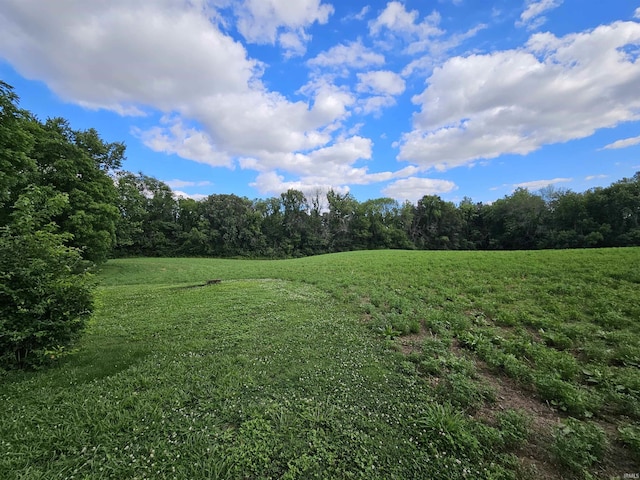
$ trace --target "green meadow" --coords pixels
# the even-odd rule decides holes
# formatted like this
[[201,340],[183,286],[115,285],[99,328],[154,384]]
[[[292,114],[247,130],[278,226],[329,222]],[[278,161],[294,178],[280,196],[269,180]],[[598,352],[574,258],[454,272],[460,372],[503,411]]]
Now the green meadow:
[[640,473],[640,248],[509,252],[361,251],[278,261],[158,258],[110,260],[98,275],[97,308],[80,342],[71,350],[50,351],[51,365],[41,370],[9,372],[0,377],[0,478],[7,479],[280,479],[464,479],[631,478]]

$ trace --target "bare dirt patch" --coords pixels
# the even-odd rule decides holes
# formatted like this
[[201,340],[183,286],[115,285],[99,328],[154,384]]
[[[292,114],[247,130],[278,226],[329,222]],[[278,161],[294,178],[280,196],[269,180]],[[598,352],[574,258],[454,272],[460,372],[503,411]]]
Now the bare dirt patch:
[[547,449],[553,440],[552,434],[554,429],[560,422],[562,417],[555,409],[545,403],[540,401],[530,392],[524,391],[510,378],[496,375],[485,365],[480,361],[476,359],[478,381],[489,386],[496,393],[496,402],[492,405],[486,405],[476,413],[477,417],[490,423],[495,422],[495,416],[497,412],[511,409],[524,411],[531,419],[531,432],[528,443],[518,454],[521,462],[531,470],[535,471],[538,478],[547,480],[563,478],[558,472]]
[[490,424],[495,424],[497,412],[508,410],[521,410],[531,418],[531,431],[527,445],[520,450],[517,454],[526,469],[535,473],[535,477],[545,480],[563,479],[554,464],[548,449],[553,440],[552,434],[554,429],[560,422],[562,417],[557,410],[545,402],[539,400],[533,392],[525,390],[512,379],[506,376],[497,374],[488,367],[484,362],[461,347],[455,339],[450,348],[454,354],[467,358],[472,358],[476,366],[476,372],[477,380],[495,392],[496,402],[492,404],[486,404],[474,415],[479,419]]
[[400,350],[404,355],[418,354],[422,352],[423,344],[426,337],[430,335],[430,331],[424,324],[424,322],[421,322],[420,330],[418,333],[406,335],[397,338],[397,342],[400,348]]

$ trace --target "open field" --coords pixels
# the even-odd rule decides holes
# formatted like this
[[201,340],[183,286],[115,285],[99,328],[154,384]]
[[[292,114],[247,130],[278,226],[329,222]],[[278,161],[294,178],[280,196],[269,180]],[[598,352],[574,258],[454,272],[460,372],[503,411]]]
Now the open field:
[[131,259],[110,261],[100,274],[99,307],[77,349],[59,356],[51,369],[35,372],[12,372],[0,378],[0,479],[106,478],[340,478],[385,479],[434,478],[623,478],[640,473],[640,248],[591,250],[508,252],[365,251],[279,261],[196,259]]

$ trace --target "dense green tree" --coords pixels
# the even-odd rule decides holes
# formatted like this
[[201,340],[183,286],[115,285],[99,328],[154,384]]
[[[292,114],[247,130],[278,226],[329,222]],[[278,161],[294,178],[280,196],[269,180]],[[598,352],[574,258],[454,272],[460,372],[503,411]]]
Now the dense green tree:
[[11,212],[11,208],[23,189],[36,172],[36,163],[30,156],[34,142],[33,137],[27,129],[27,124],[33,120],[29,112],[18,109],[18,98],[10,85],[0,81],[0,225],[4,225],[10,221],[9,216]]
[[141,174],[142,194],[147,200],[146,204],[147,216],[144,227],[145,247],[147,254],[157,256],[173,255],[177,248],[177,240],[179,233],[177,221],[178,213],[178,202],[169,186],[160,180]]
[[116,174],[116,187],[118,196],[117,205],[119,211],[119,215],[116,225],[116,237],[115,254],[122,256],[140,254],[142,253],[144,228],[147,218],[147,198],[143,195],[144,188],[141,177],[129,172],[123,171]]
[[460,249],[471,250],[484,248],[486,244],[486,233],[483,228],[483,205],[480,203],[474,203],[472,199],[465,196],[458,206],[460,226]]
[[327,198],[329,209],[326,219],[329,236],[329,247],[331,251],[344,251],[352,249],[352,240],[353,236],[352,227],[352,223],[357,212],[358,202],[350,193],[343,194],[330,190],[327,194]]
[[69,199],[68,206],[54,219],[62,231],[72,234],[69,241],[69,245],[81,249],[85,258],[95,262],[102,262],[106,260],[115,244],[115,234],[118,211],[116,206],[117,194],[113,181],[109,174],[112,168],[119,167],[124,155],[124,146],[119,143],[109,144],[102,141],[94,130],[86,131],[74,131],[65,120],[58,118],[48,120],[43,124],[33,118],[27,125],[34,142],[29,156],[36,162],[36,172],[25,180],[27,184],[44,185],[58,192],[67,194]]
[[[110,147],[99,139],[96,132],[74,132],[63,120],[51,120],[43,124],[29,113],[17,107],[18,98],[8,84],[0,82],[0,362],[6,366],[33,364],[40,360],[47,349],[64,347],[77,336],[92,308],[92,290],[87,271],[89,263],[82,259],[104,262],[112,246],[117,211],[113,202],[115,189],[107,171],[117,166],[124,147]],[[89,151],[107,162],[104,166]]]
[[361,238],[366,239],[367,243],[366,248],[370,249],[385,248],[410,248],[411,244],[407,236],[407,232],[410,228],[406,228],[405,224],[411,224],[413,217],[413,207],[408,203],[409,209],[404,212],[409,215],[410,219],[403,218],[403,209],[396,200],[389,198],[378,198],[360,203],[357,213],[367,220],[360,225],[369,229],[366,234],[361,234]]
[[439,196],[427,195],[418,201],[415,211],[411,232],[413,241],[418,248],[435,249],[455,249],[459,248],[459,238],[461,226],[461,222],[459,212],[453,203],[443,201]]
[[640,242],[640,172],[638,172],[631,178],[625,178],[612,184],[601,192],[604,197],[604,205],[601,211],[606,215],[607,221],[611,228],[606,244],[613,246],[623,246]]
[[92,287],[87,271],[87,263],[83,261],[80,250],[66,245],[71,234],[60,233],[58,226],[50,220],[68,208],[69,199],[67,194],[55,193],[50,189],[34,186],[26,189],[14,204],[10,222],[0,227],[0,367],[34,365],[42,362],[47,350],[64,348],[79,335],[93,309]]
[[517,188],[514,193],[494,202],[488,210],[486,218],[489,223],[489,230],[491,237],[489,247],[501,249],[535,249],[544,241],[545,227],[542,220],[547,207],[542,197],[531,193],[527,189]]
[[307,220],[307,232],[306,249],[308,255],[327,253],[328,238],[328,234],[325,223],[325,214],[324,210],[326,201],[323,201],[323,195],[318,191],[308,200],[309,208],[309,216]]
[[[549,230],[546,246],[552,248],[577,248],[590,246],[587,236],[598,227],[588,214],[585,195],[569,191],[554,191],[549,193],[547,223]],[[589,238],[593,241],[593,235]]]
[[185,198],[179,197],[177,203],[178,211],[177,215],[178,243],[177,253],[181,255],[190,256],[205,256],[207,249],[207,242],[206,223],[202,216],[202,203],[190,198]]
[[312,253],[312,249],[309,246],[309,235],[308,212],[310,209],[305,196],[303,192],[294,189],[290,189],[280,195],[283,212],[282,222],[284,233],[283,241],[281,247],[288,256],[298,256]]
[[256,200],[254,204],[255,211],[258,213],[260,220],[260,227],[262,235],[265,240],[265,244],[264,255],[271,258],[286,256],[282,247],[285,235],[284,230],[284,216],[282,206],[281,198],[271,197],[266,199]]
[[202,201],[202,217],[204,221],[203,227],[207,234],[207,254],[217,256],[257,256],[264,250],[265,244],[260,227],[260,213],[254,208],[254,204],[249,199],[231,194],[218,194],[209,196]]

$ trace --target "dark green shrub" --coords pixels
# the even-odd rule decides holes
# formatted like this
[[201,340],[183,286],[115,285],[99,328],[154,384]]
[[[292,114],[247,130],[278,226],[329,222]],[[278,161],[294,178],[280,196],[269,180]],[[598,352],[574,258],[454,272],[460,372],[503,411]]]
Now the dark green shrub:
[[517,358],[512,354],[505,354],[502,359],[502,368],[506,374],[518,381],[526,384],[530,383],[533,377],[531,367]]
[[7,368],[35,365],[42,362],[47,350],[62,351],[81,331],[93,307],[92,288],[79,250],[65,246],[64,242],[69,236],[55,233],[56,225],[50,224],[40,227],[43,217],[55,212],[66,200],[65,195],[47,196],[43,191],[34,188],[20,198],[16,204],[12,223],[0,228],[0,353],[0,366]]
[[476,437],[472,432],[471,423],[465,415],[455,409],[452,405],[445,403],[442,404],[435,402],[426,406],[426,413],[415,421],[424,435],[424,441],[436,444],[446,451],[457,453],[464,453],[468,455],[474,452],[479,452],[481,445]]
[[416,320],[412,320],[409,325],[409,329],[410,333],[415,334],[419,333],[421,329],[420,323]]

